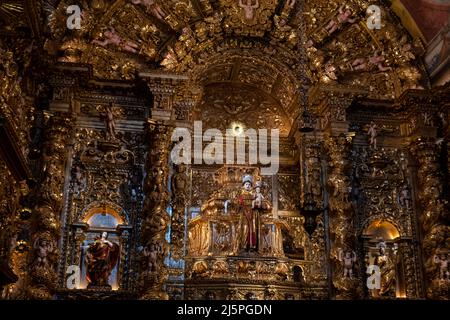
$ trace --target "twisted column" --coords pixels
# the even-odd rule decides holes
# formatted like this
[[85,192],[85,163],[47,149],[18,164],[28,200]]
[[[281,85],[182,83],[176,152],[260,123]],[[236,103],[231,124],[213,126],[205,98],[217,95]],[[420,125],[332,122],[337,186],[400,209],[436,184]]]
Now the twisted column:
[[169,245],[165,238],[170,220],[170,218],[166,210],[168,206],[169,195],[167,186],[169,170],[168,158],[171,133],[171,127],[161,121],[149,121],[147,129],[148,139],[150,142],[146,163],[146,171],[147,175],[144,184],[144,191],[146,196],[143,209],[143,220],[141,232],[141,242],[143,249],[141,256],[143,260],[143,265],[140,275],[140,279],[141,299],[168,299],[168,295],[163,289],[163,284],[168,278],[168,270],[164,263],[166,257],[169,250]]
[[426,284],[428,297],[434,299],[447,299],[450,287],[450,281],[442,277],[439,271],[445,262],[445,256],[441,253],[447,253],[450,240],[450,231],[448,203],[443,198],[443,178],[438,161],[438,149],[434,138],[420,138],[413,142],[411,150],[416,157],[418,164],[418,195],[419,205],[421,212],[419,219],[422,235],[422,249]]
[[63,203],[63,192],[66,154],[66,147],[70,134],[72,119],[67,115],[57,113],[49,119],[45,134],[45,143],[44,147],[42,176],[38,185],[36,204],[32,213],[31,228],[31,248],[32,252],[29,256],[29,279],[28,296],[33,299],[51,299],[56,288],[57,280],[56,270],[59,253],[59,249],[57,244],[60,234],[60,225],[59,221]]

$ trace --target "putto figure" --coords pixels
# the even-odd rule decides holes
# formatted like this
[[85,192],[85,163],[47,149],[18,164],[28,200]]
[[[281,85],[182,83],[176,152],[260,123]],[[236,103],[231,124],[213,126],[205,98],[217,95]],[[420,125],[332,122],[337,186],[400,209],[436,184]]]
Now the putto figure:
[[450,280],[450,274],[449,267],[448,254],[436,254],[434,258],[434,263],[438,266],[439,270],[439,280]]
[[353,251],[348,250],[344,252],[341,248],[339,251],[339,260],[343,263],[343,267],[344,271],[343,272],[343,276],[352,279],[353,277],[353,272],[354,266],[356,262],[356,253]]
[[249,20],[253,20],[254,16],[254,10],[258,8],[259,6],[259,0],[239,0],[239,6],[244,9],[244,13],[245,19]]
[[411,206],[411,200],[412,202],[411,194],[407,185],[405,183],[400,190],[399,200],[399,204],[403,207],[407,209],[409,209]]
[[153,243],[148,246],[144,247],[142,254],[143,258],[143,266],[145,270],[150,273],[155,273],[159,271],[158,264],[158,256],[159,252],[157,244]]
[[53,241],[49,240],[47,236],[42,238],[37,238],[34,243],[34,247],[36,252],[36,260],[35,262],[37,267],[44,268],[44,269],[49,267],[50,263],[49,262],[49,255],[53,253],[54,251],[54,245]]
[[386,59],[384,54],[379,52],[374,52],[374,55],[368,58],[358,58],[353,61],[351,65],[352,69],[356,71],[366,71],[377,70],[381,72],[385,72],[391,70],[392,68],[384,65]]
[[351,9],[347,8],[344,5],[339,8],[339,12],[336,18],[332,19],[325,28],[325,30],[329,33],[327,34],[331,34],[338,30],[343,24],[348,23],[352,23],[356,22],[356,19]]
[[143,5],[157,18],[163,21],[166,16],[165,12],[161,9],[161,7],[157,4],[155,0],[131,0],[132,3],[136,5],[138,4],[142,4]]
[[129,41],[125,41],[121,36],[117,34],[116,30],[114,28],[110,28],[110,30],[105,31],[103,35],[104,39],[102,40],[96,39],[91,42],[100,46],[105,47],[110,44],[114,45],[121,48],[126,51],[133,53],[137,53],[138,46],[136,43]]

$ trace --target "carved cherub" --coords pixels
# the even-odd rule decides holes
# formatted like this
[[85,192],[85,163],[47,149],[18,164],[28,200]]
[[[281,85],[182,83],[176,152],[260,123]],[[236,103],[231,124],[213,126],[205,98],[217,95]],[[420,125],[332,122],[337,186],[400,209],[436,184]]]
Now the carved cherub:
[[448,255],[449,254],[444,254],[440,253],[442,254],[436,254],[434,257],[434,262],[437,266],[438,264],[439,272],[439,279],[442,280],[450,280],[449,262]]
[[385,57],[384,54],[376,52],[375,52],[373,56],[369,58],[369,65],[373,65],[377,67],[379,71],[380,71],[384,72],[392,69],[391,67],[385,66],[384,66],[383,62],[385,61]]
[[37,238],[34,243],[34,247],[36,251],[36,263],[37,267],[44,268],[45,268],[49,267],[49,263],[48,256],[53,252],[54,248],[53,242],[45,238]]
[[158,249],[156,244],[153,243],[148,246],[144,247],[142,254],[143,254],[145,264],[144,266],[148,272],[154,273],[158,272],[158,263],[157,265],[158,259]]
[[324,75],[330,80],[337,80],[338,78],[336,74],[336,70],[337,70],[335,66],[330,62],[326,63],[326,64],[324,68]]
[[259,8],[259,0],[239,0],[239,6],[244,9],[244,13],[245,19],[250,20],[252,20],[254,17],[254,10],[258,8]]
[[145,6],[155,17],[161,20],[164,20],[166,16],[166,14],[156,2],[155,0],[131,0],[132,3],[138,5],[136,4],[141,4]]
[[137,53],[138,45],[135,43],[130,41],[126,41],[122,39],[122,37],[117,34],[116,30],[112,27],[110,29],[104,32],[103,37],[104,35],[104,40],[102,40],[96,39],[92,41],[92,43],[105,47],[110,44],[117,46],[125,50],[126,51],[133,53]]
[[377,52],[375,52],[373,56],[366,59],[367,58],[358,58],[353,61],[351,65],[353,70],[358,71],[369,71],[375,67],[380,71],[383,72],[387,71],[392,69],[392,68],[384,65],[385,58],[384,54]]
[[352,23],[356,22],[356,18],[353,13],[351,9],[343,5],[339,8],[339,12],[337,16],[331,20],[325,28],[325,30],[329,33],[327,34],[331,34],[338,30],[343,24],[348,23]]
[[187,179],[186,172],[185,174],[186,169],[185,165],[181,164],[176,166],[176,172],[173,176],[171,182],[172,191],[173,193],[182,195],[186,192],[185,188],[187,187]]
[[400,53],[402,57],[402,59],[405,62],[412,60],[413,60],[416,58],[414,54],[412,52],[413,48],[411,44],[408,41],[408,36],[406,35],[404,35],[400,38],[399,43],[400,49]]
[[356,253],[353,251],[348,250],[344,252],[342,249],[339,249],[339,261],[343,262],[343,267],[344,271],[343,272],[343,276],[352,279],[353,277],[353,270],[355,263],[357,259],[356,257]]

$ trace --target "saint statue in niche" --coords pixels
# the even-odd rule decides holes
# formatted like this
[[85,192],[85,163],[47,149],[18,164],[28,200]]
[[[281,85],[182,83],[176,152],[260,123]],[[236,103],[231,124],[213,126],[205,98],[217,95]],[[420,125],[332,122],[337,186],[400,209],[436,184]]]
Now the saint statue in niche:
[[88,246],[86,260],[87,269],[86,278],[89,283],[88,288],[92,286],[108,286],[108,279],[112,271],[116,265],[119,257],[119,245],[108,240],[107,239],[108,233],[104,231],[100,237],[96,237],[95,241]]
[[379,253],[375,259],[374,264],[379,266],[381,274],[381,282],[380,289],[375,292],[375,297],[384,296],[388,296],[395,297],[396,283],[396,248],[394,247],[387,250],[387,244],[383,241],[378,244],[379,249]]

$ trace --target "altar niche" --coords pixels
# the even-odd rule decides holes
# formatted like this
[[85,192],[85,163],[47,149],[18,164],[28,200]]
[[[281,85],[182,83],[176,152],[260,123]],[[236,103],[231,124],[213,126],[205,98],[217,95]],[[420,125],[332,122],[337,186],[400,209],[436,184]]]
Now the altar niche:
[[[379,281],[378,285],[367,289],[368,296],[372,299],[395,298],[406,298],[406,287],[407,279],[405,278],[404,253],[404,246],[410,246],[410,239],[402,238],[396,226],[392,223],[386,220],[375,219],[366,229],[363,234],[363,243],[365,255],[365,265],[369,271],[374,268],[368,266],[375,266],[379,268]],[[372,275],[367,274],[368,278]]]
[[78,289],[98,290],[102,291],[109,290],[119,290],[121,286],[121,275],[123,274],[125,257],[124,256],[127,245],[129,233],[125,222],[121,215],[113,208],[106,206],[102,206],[89,209],[82,221],[72,224],[75,236],[74,241],[75,248],[72,265],[77,265],[80,269],[80,281]]
[[286,223],[272,214],[272,203],[263,181],[250,174],[244,174],[236,180],[234,176],[230,179],[229,174],[238,169],[225,167],[217,171],[218,176],[222,175],[227,182],[220,191],[213,193],[212,197],[203,204],[201,209],[202,213],[198,216],[190,219],[188,225],[189,257],[216,256],[253,256],[284,257],[281,233],[282,228],[288,228]]

